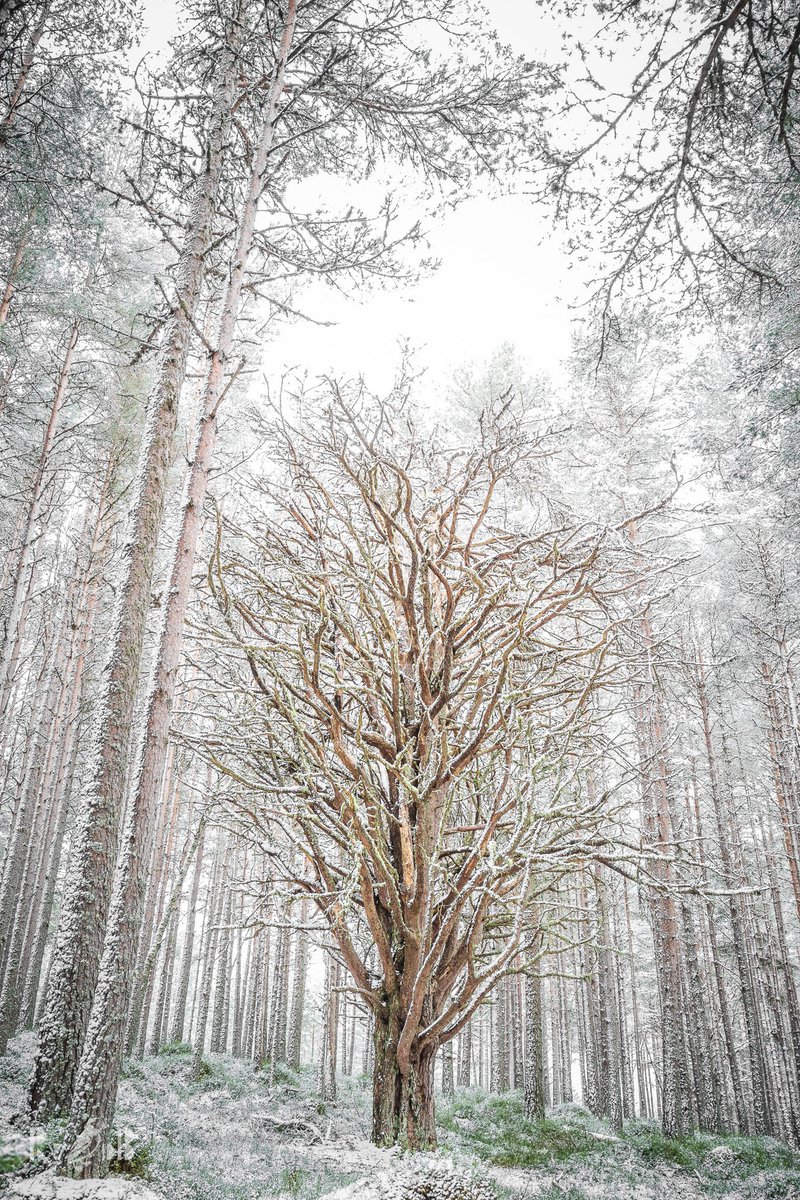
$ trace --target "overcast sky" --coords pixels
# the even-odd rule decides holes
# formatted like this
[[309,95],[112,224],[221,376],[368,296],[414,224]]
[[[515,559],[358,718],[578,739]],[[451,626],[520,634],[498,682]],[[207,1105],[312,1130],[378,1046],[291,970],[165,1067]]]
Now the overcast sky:
[[[263,366],[272,375],[297,367],[316,373],[364,374],[370,386],[380,389],[391,383],[400,343],[408,340],[417,351],[417,362],[427,367],[434,385],[455,366],[488,358],[496,347],[512,341],[531,370],[558,373],[558,364],[569,350],[570,314],[565,298],[574,293],[556,231],[546,226],[541,215],[523,194],[490,199],[479,196],[468,199],[429,229],[431,251],[441,264],[435,273],[410,287],[375,290],[348,300],[320,286],[308,289],[299,306],[319,320],[336,322],[326,329],[303,322],[285,325],[266,349]],[[499,35],[516,52],[541,57],[543,44],[552,44],[552,33],[544,25],[539,7],[524,0],[484,0]],[[159,0],[145,0],[145,34],[136,56],[163,47],[174,28],[175,5]],[[313,202],[313,183],[304,198]]]

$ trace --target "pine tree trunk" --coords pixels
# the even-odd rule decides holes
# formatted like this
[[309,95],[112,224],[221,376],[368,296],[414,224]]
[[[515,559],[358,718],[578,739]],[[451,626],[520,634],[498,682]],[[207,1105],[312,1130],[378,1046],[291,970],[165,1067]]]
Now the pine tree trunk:
[[258,969],[256,977],[256,996],[257,1002],[254,1018],[253,1066],[257,1070],[263,1065],[267,1057],[268,1047],[269,1013],[269,973],[271,953],[271,932],[272,896],[268,895],[264,902],[264,927],[261,933],[261,943]]
[[201,969],[198,973],[197,990],[199,1005],[193,1039],[192,1076],[196,1080],[202,1077],[206,1032],[211,1001],[218,924],[223,900],[221,849],[218,844],[216,856],[215,867],[210,884],[207,905],[208,918],[206,925]]
[[669,789],[672,785],[666,754],[666,729],[662,698],[652,660],[653,637],[649,622],[644,621],[642,631],[647,658],[645,680],[637,680],[634,689],[635,723],[642,777],[643,830],[657,857],[653,868],[660,890],[649,898],[660,1004],[662,1044],[661,1119],[665,1135],[675,1137],[687,1133],[689,1126],[688,1068],[682,1007],[683,989],[679,915],[674,894]]
[[454,1049],[452,1039],[442,1047],[442,1090],[444,1097],[449,1099],[453,1097],[455,1093],[454,1070]]
[[292,992],[292,1005],[289,1040],[288,1064],[296,1071],[300,1067],[305,996],[308,952],[308,933],[304,926],[307,919],[307,905],[304,899],[300,907],[300,919],[301,927],[296,934],[294,958],[294,978]]
[[36,50],[44,31],[51,8],[50,0],[45,0],[36,25],[30,32],[23,53],[19,72],[10,93],[6,110],[0,121],[0,154],[4,153],[11,127],[13,123],[35,59]]
[[81,325],[75,320],[69,333],[40,454],[31,487],[31,493],[11,582],[11,604],[8,618],[3,627],[2,653],[0,659],[0,713],[5,712],[13,682],[14,667],[22,637],[21,624],[33,566],[33,554],[36,537],[36,528],[41,516],[42,504],[48,478],[47,471],[57,432],[59,420],[66,396]]
[[183,1042],[186,1022],[186,1011],[192,965],[197,910],[201,877],[203,869],[206,821],[201,818],[194,870],[187,911],[178,988],[170,1038],[174,1042]]
[[538,1120],[545,1116],[544,1065],[542,994],[542,981],[536,966],[528,970],[525,977],[525,1063],[523,1096],[525,1117],[530,1120]]
[[[746,1037],[745,1046],[750,1084],[752,1131],[758,1134],[769,1132],[769,1122],[767,1114],[763,1063],[757,1041],[755,999],[742,902],[739,896],[731,895],[728,906],[733,934],[734,955],[736,959]],[[698,665],[697,686],[705,744],[710,787],[717,832],[722,871],[728,885],[736,882],[730,843],[730,832],[723,791],[719,782],[711,728],[710,712],[702,670]]]
[[457,1080],[457,1087],[466,1089],[471,1086],[472,1031],[472,1021],[470,1020],[463,1029],[459,1039],[459,1046]]
[[[65,893],[30,1092],[30,1112],[39,1120],[65,1112],[72,1101],[75,1080],[96,987],[110,903],[123,805],[128,736],[135,702],[150,591],[177,418],[195,312],[199,300],[212,221],[215,212],[235,86],[237,30],[223,51],[215,88],[204,170],[197,183],[178,269],[178,298],[167,325],[158,377],[150,401],[118,591],[93,738],[92,767],[77,822],[69,881]],[[102,1169],[106,1153],[106,1133],[115,1096],[140,916],[140,864],[148,862],[138,828],[129,828],[120,891],[110,938],[116,948],[115,978],[104,981],[103,998],[107,1008],[106,1027],[100,1035],[112,1055],[107,1084],[91,1100],[89,1107],[101,1115],[97,1124],[86,1113],[86,1133],[70,1159],[70,1169],[81,1176]],[[127,895],[123,881],[132,883]]]
[[[16,286],[16,282],[25,257],[36,212],[36,206],[32,205],[21,229],[7,277],[0,304],[0,330],[5,325],[8,315]],[[0,389],[0,416],[2,413],[3,393]]]
[[329,951],[325,955],[325,980],[322,1004],[322,1021],[323,1025],[320,1050],[320,1061],[318,1075],[319,1091],[324,1101],[331,1102],[336,1100],[337,1037],[339,996],[337,991],[338,977],[338,965]]
[[499,1093],[507,1090],[509,1085],[508,1070],[507,1008],[506,1002],[505,979],[498,983],[495,989],[493,1001],[493,1010],[495,1014],[494,1034],[492,1052],[492,1090]]
[[227,1000],[229,984],[228,969],[231,940],[230,929],[233,893],[230,880],[231,860],[235,863],[235,857],[229,847],[222,873],[222,883],[223,899],[215,945],[215,955],[217,962],[210,1043],[210,1050],[215,1053],[225,1053],[227,1048]]

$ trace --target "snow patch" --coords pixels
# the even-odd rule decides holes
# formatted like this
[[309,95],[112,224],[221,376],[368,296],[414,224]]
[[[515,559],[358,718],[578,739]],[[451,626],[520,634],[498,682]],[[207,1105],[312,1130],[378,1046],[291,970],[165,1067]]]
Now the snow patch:
[[163,1200],[158,1194],[136,1180],[116,1178],[77,1180],[55,1176],[49,1171],[30,1178],[12,1181],[7,1193],[9,1197],[27,1200]]

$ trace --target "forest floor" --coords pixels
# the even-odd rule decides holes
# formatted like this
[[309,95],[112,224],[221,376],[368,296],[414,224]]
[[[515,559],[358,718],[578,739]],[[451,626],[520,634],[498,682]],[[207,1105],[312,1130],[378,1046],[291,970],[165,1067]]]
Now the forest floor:
[[[481,1195],[530,1200],[800,1200],[800,1154],[774,1140],[696,1135],[678,1140],[666,1139],[650,1122],[627,1121],[623,1137],[612,1136],[607,1125],[577,1106],[563,1106],[538,1123],[524,1120],[519,1092],[492,1096],[473,1089],[439,1105],[441,1148],[437,1155],[415,1156],[374,1148],[369,1142],[370,1091],[363,1077],[341,1078],[337,1103],[328,1106],[318,1097],[313,1070],[254,1072],[245,1062],[210,1055],[203,1080],[192,1082],[187,1047],[167,1047],[157,1056],[128,1062],[120,1091],[117,1135],[124,1157],[117,1165],[166,1200],[413,1200],[452,1193],[435,1185],[436,1172],[449,1159],[463,1172],[490,1185]],[[11,1117],[22,1110],[33,1045],[32,1036],[23,1034],[0,1061],[0,1188],[11,1183],[11,1195],[50,1196],[46,1188],[37,1192],[28,1177],[58,1139],[58,1126],[48,1127],[36,1142],[18,1132]],[[147,1200],[143,1188],[123,1190],[130,1200]],[[114,1200],[124,1192],[97,1192],[98,1200]]]

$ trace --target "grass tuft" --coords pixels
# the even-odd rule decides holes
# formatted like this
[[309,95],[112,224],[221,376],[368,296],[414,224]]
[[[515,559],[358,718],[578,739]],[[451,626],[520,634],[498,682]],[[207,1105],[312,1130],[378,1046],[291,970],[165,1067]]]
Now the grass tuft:
[[158,1050],[158,1054],[162,1056],[189,1056],[192,1052],[192,1047],[190,1043],[181,1041],[173,1041],[161,1045]]
[[440,1115],[440,1124],[449,1132],[457,1135],[463,1146],[487,1162],[504,1167],[533,1167],[606,1152],[609,1142],[596,1134],[589,1128],[594,1119],[579,1106],[571,1106],[557,1117],[530,1121],[524,1117],[522,1097],[518,1091],[497,1095],[485,1095],[481,1093],[465,1093],[456,1097]]

